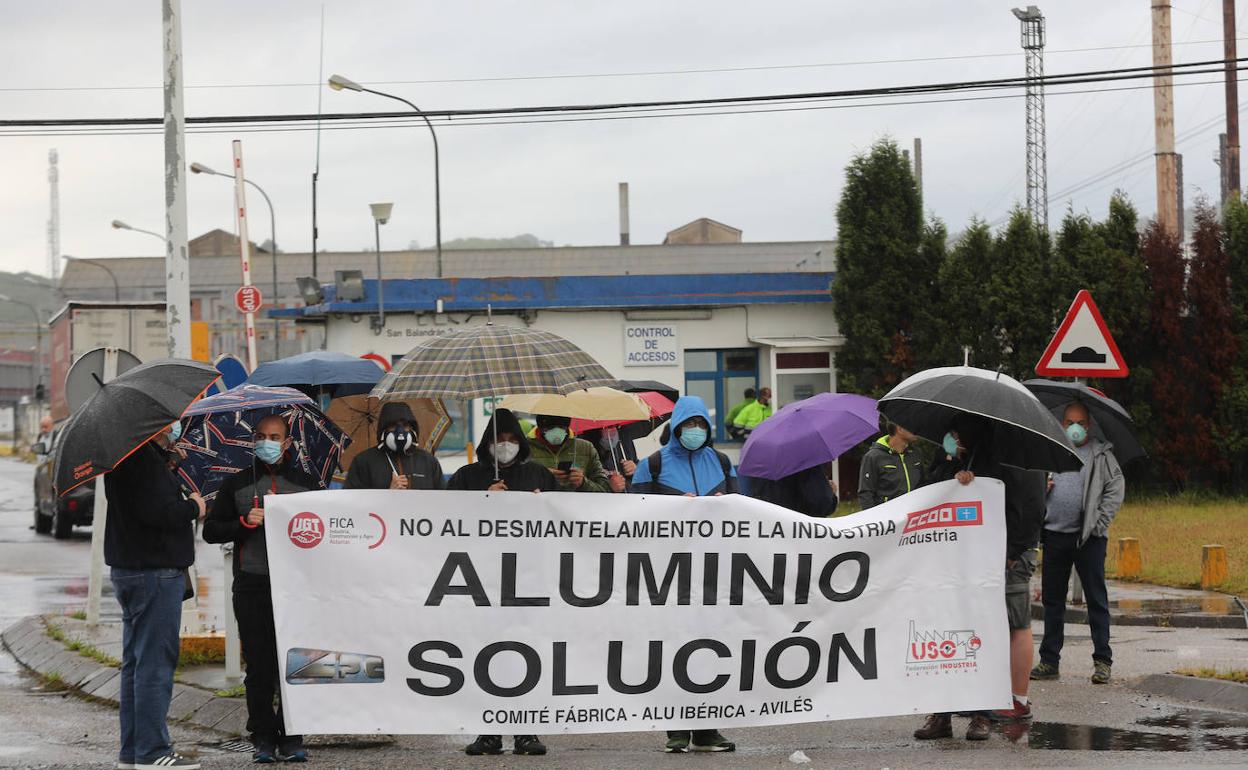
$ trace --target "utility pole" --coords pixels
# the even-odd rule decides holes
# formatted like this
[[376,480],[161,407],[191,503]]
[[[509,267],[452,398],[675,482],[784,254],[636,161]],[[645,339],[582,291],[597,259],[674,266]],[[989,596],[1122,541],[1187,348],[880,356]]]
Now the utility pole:
[[189,258],[186,190],[185,133],[180,25],[180,0],[162,0],[163,42],[164,159],[166,219],[166,310],[169,357],[191,358]]
[[58,281],[61,260],[59,206],[59,186],[58,151],[54,148],[49,150],[48,157],[49,166],[48,175],[50,198],[50,211],[47,225],[48,273],[53,285]]
[[1031,4],[1025,10],[1016,8],[1011,11],[1021,22],[1021,46],[1025,52],[1026,79],[1025,98],[1026,122],[1026,190],[1027,208],[1035,225],[1048,232],[1047,161],[1045,114],[1044,73],[1045,19],[1038,7]]
[[913,171],[917,190],[919,194],[920,200],[922,200],[923,187],[922,164],[922,149],[921,138],[916,137],[913,141]]
[[1175,150],[1174,113],[1171,38],[1171,4],[1166,0],[1149,0],[1151,5],[1154,79],[1154,106],[1157,207],[1157,220],[1162,229],[1181,239],[1178,179],[1178,161]]
[[1226,142],[1226,151],[1224,171],[1226,182],[1226,189],[1223,199],[1224,204],[1229,198],[1238,198],[1240,191],[1240,150],[1238,120],[1238,105],[1237,82],[1238,72],[1235,11],[1235,0],[1223,0],[1224,57],[1225,61]]

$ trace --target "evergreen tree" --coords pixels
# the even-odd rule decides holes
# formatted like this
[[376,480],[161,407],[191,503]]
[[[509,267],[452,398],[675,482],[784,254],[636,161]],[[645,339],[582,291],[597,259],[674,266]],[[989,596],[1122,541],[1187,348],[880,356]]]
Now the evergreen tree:
[[994,240],[992,269],[989,283],[990,296],[989,305],[996,335],[1001,347],[1001,363],[1006,372],[1022,380],[1030,377],[1050,339],[1055,323],[1055,293],[1051,279],[1051,260],[1048,234],[1035,224],[1027,212],[1016,207],[1006,227]]
[[1227,456],[1229,481],[1233,490],[1242,494],[1248,486],[1248,204],[1242,199],[1233,199],[1223,207],[1224,247],[1228,261],[1229,287],[1233,329],[1237,342],[1237,354],[1228,379],[1224,387],[1213,430],[1215,439]]
[[837,210],[838,231],[836,251],[837,273],[832,288],[835,318],[846,343],[836,355],[836,366],[843,390],[873,395],[881,394],[914,371],[915,353],[913,341],[916,307],[926,300],[935,267],[924,264],[921,252],[922,217],[920,196],[909,166],[893,139],[878,141],[869,152],[855,156],[846,169],[846,183]]
[[944,365],[960,364],[963,359],[963,346],[971,347],[970,362],[975,366],[994,369],[1001,363],[1001,348],[994,332],[993,312],[988,292],[993,266],[993,243],[990,229],[984,221],[976,219],[953,246],[938,274],[934,317],[938,324],[935,333],[944,339],[940,349]]
[[940,272],[949,258],[948,247],[948,233],[943,221],[933,217],[924,224],[920,249],[920,259],[927,275],[926,299],[916,304],[914,337],[915,347],[915,365],[918,370],[962,363],[962,352],[957,342],[950,338],[940,299]]

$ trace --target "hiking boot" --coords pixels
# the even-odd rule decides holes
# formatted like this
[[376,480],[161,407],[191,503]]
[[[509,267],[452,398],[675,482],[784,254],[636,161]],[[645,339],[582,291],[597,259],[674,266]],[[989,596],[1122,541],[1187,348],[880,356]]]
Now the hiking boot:
[[503,753],[503,748],[501,736],[497,735],[481,735],[465,748],[465,753],[470,756],[493,755],[499,755]]
[[1096,660],[1094,663],[1094,672],[1090,679],[1093,684],[1108,684],[1111,679],[1111,664],[1107,662]]
[[136,770],[162,770],[165,768],[177,768],[183,770],[199,770],[201,766],[199,762],[186,758],[175,752],[171,752],[166,755],[146,763],[135,763]]
[[693,731],[689,749],[693,752],[730,752],[735,751],[735,743],[726,739],[716,730],[708,730],[706,731]]
[[966,739],[969,741],[981,741],[986,740],[990,737],[991,727],[991,722],[987,716],[983,714],[977,714],[972,717],[966,733]]
[[1021,722],[1031,720],[1032,714],[1029,704],[1024,704],[1014,698],[1012,708],[1003,710],[995,710],[987,714],[990,720],[996,722]]
[[921,740],[928,740],[952,737],[951,715],[940,713],[929,715],[922,727],[914,731],[914,738]]
[[278,748],[276,753],[277,759],[283,762],[300,763],[307,762],[308,757],[301,737],[290,738],[284,737],[278,741]]
[[664,749],[666,753],[687,753],[689,749],[690,739],[690,733],[686,731],[684,732],[669,732],[667,741]]
[[1036,681],[1049,681],[1058,680],[1060,677],[1059,667],[1045,662],[1040,662],[1030,671],[1030,679]]
[[513,754],[520,755],[529,755],[538,756],[547,754],[547,748],[537,736],[533,735],[516,735],[514,739]]

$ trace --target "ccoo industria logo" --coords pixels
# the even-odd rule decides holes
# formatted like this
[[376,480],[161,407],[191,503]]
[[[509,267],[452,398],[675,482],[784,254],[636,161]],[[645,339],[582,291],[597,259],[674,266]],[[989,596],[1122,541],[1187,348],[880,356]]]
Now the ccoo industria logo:
[[325,531],[322,519],[317,514],[310,512],[302,512],[291,518],[288,527],[288,535],[292,543],[300,548],[309,549],[319,544],[324,537]]
[[984,642],[973,629],[954,630],[918,629],[912,619],[909,624],[909,636],[906,657],[907,674],[942,673],[973,670],[977,668],[976,657]]
[[952,503],[944,504],[936,507],[908,514],[902,534],[927,529],[982,525],[983,519],[981,502]]

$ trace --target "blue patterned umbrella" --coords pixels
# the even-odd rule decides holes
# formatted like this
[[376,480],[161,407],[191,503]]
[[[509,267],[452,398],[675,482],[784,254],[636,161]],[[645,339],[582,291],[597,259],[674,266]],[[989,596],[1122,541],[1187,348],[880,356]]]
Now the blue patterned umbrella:
[[177,445],[187,453],[187,459],[180,464],[178,474],[187,486],[211,501],[226,477],[254,465],[254,426],[265,417],[276,414],[283,416],[290,424],[294,451],[302,469],[322,481],[326,487],[338,466],[339,458],[350,439],[317,408],[309,397],[291,388],[246,384],[196,403],[185,415],[183,434]]

